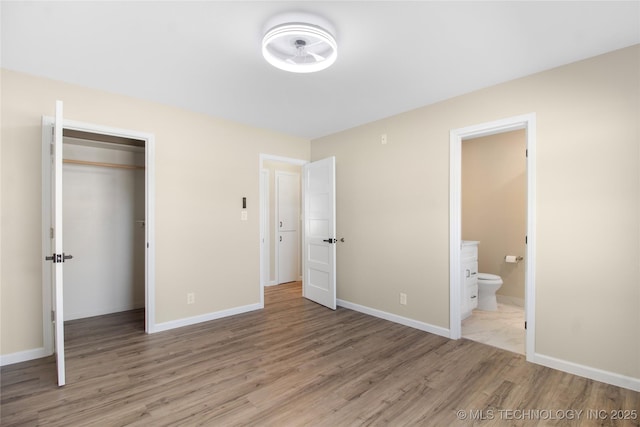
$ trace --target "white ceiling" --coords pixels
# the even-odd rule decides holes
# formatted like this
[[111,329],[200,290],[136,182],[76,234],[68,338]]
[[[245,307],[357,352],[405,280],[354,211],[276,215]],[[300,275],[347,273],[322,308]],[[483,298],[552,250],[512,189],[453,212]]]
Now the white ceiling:
[[[640,1],[498,2],[369,1],[228,2],[210,1],[72,2],[1,2],[2,34],[1,67],[158,102],[311,139],[516,78],[628,46],[640,43]],[[291,74],[271,67],[261,56],[261,39],[273,17],[288,12],[314,13],[333,23],[338,44],[338,61],[330,68],[315,74]]]

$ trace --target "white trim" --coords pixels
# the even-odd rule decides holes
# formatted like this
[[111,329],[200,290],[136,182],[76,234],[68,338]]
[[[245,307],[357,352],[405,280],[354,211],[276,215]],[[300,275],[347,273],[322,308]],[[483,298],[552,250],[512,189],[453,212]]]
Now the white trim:
[[[145,332],[150,333],[156,332],[155,321],[155,136],[150,133],[111,127],[63,119],[63,129],[67,129],[93,133],[141,140],[145,142],[145,216],[145,228],[147,248],[145,252]],[[54,122],[54,118],[43,116],[42,123],[43,148],[42,161],[42,198],[43,202],[42,235],[42,260],[48,254],[49,248],[48,230],[50,222],[50,197],[48,189],[50,185],[50,176],[47,172],[51,166],[49,159],[50,128]],[[52,329],[50,320],[51,302],[50,276],[51,272],[49,268],[43,268],[43,344],[45,349],[50,349],[53,354],[53,342]]]
[[635,391],[640,392],[640,379],[627,376],[575,363],[536,353],[531,361],[540,365],[555,369],[575,375],[583,377]]
[[524,308],[525,304],[525,299],[523,298],[514,297],[497,294],[496,293],[496,298],[498,303],[502,303],[502,304],[520,307]]
[[461,297],[461,276],[460,272],[461,264],[461,138],[451,130],[450,137],[450,180],[449,184],[450,190],[449,204],[450,222],[449,262],[450,266],[450,338],[455,339],[461,338],[461,309],[460,305]]
[[[269,193],[270,171],[267,169],[260,168],[260,186],[259,190],[260,198],[259,202],[260,206],[260,283],[261,287],[268,286],[271,284],[270,279],[270,236],[268,224],[269,224],[269,203],[270,195]],[[264,308],[264,293],[260,292],[260,305]]]
[[257,304],[252,304],[219,311],[205,314],[156,324],[154,332],[158,332],[165,331],[186,326],[194,325],[200,323],[223,318],[252,311],[259,310],[263,308],[262,304],[256,303]]
[[273,223],[274,229],[274,251],[273,253],[274,261],[273,265],[274,267],[273,273],[275,285],[280,284],[279,272],[279,261],[280,255],[279,244],[279,228],[278,224],[279,212],[279,192],[278,171],[275,171],[274,176],[274,185],[273,189],[274,193],[274,218],[271,219]]
[[0,355],[0,366],[4,366],[27,361],[41,358],[49,356],[53,353],[45,347],[40,348],[32,349],[14,353],[4,355]]
[[[259,156],[259,171],[264,170],[263,161],[276,161],[301,166],[309,162],[308,160],[299,159],[273,155],[260,153]],[[270,281],[268,284],[263,282],[261,274],[259,282],[260,303],[264,308],[264,286],[272,286],[277,284],[277,275],[274,281]],[[304,199],[304,173],[301,179],[301,218],[304,218],[304,207],[302,202]],[[263,191],[259,191],[261,200],[259,204],[261,211],[266,208],[263,198]],[[260,231],[259,235],[262,236],[265,232],[262,221],[260,221]],[[260,265],[263,266],[263,251],[260,251]],[[300,236],[303,242],[304,240],[304,227],[300,231]],[[302,261],[302,268],[304,272],[304,258]],[[260,180],[262,180],[262,174],[259,172]],[[268,200],[266,204],[268,211]],[[260,215],[265,214],[262,211]]]
[[310,161],[306,160],[287,157],[260,153],[260,165],[262,170],[262,165],[263,161],[273,161],[287,163],[295,165],[302,166]]
[[146,134],[145,153],[145,189],[146,193],[145,220],[145,234],[147,246],[145,253],[145,332],[149,334],[155,332],[156,326],[155,321],[156,317],[155,304],[156,299],[155,286],[155,250],[156,246],[155,241],[155,136],[152,134]]
[[450,338],[455,339],[461,338],[460,287],[461,214],[461,145],[463,139],[487,136],[522,129],[526,129],[527,169],[527,233],[528,243],[526,249],[525,286],[525,316],[527,324],[526,337],[526,360],[532,361],[535,351],[535,248],[536,174],[536,117],[535,113],[527,114],[453,130],[450,131],[450,282]]
[[67,309],[64,313],[65,317],[65,322],[80,319],[91,317],[99,316],[140,309],[144,308],[144,302],[134,303],[107,307],[103,307],[98,310],[94,309],[88,310],[80,310],[73,312],[69,312]]
[[450,334],[449,329],[418,321],[408,318],[376,309],[364,306],[337,298],[337,305],[341,307],[353,310],[365,314],[400,324],[437,335],[449,338]]

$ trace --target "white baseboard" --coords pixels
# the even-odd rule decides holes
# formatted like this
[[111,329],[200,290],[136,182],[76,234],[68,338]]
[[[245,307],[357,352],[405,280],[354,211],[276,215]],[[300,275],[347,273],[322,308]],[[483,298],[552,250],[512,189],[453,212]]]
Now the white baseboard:
[[450,337],[450,333],[449,329],[414,320],[394,314],[375,309],[339,299],[337,301],[337,305],[346,308],[376,317],[424,331],[448,338]]
[[206,314],[156,324],[149,333],[154,333],[196,324],[244,313],[264,308],[262,304],[256,303],[257,304],[252,304]]
[[504,304],[517,306],[520,307],[525,307],[525,300],[522,298],[500,295],[501,294],[496,294],[497,300],[497,302]]
[[273,281],[269,281],[269,282],[264,285],[266,286],[273,286],[277,285],[276,281],[274,279]]
[[[640,391],[640,379],[627,376],[586,366],[547,356],[536,353],[530,362],[579,376],[624,388],[636,391]],[[364,306],[346,301],[338,299],[337,304],[342,307],[411,327],[448,338],[450,337],[450,333],[449,329],[436,326]]]
[[541,365],[579,376],[628,389],[640,392],[640,379],[627,376],[567,361],[548,356],[535,353],[532,362]]
[[[544,366],[605,383],[640,392],[640,379],[627,376],[563,360],[541,354],[535,353],[532,362]],[[424,331],[449,338],[449,329],[414,320],[390,313],[338,299],[336,305],[349,309]],[[156,324],[151,333],[160,332],[239,314],[261,309],[263,305],[257,303],[183,319]],[[43,348],[38,348],[4,355],[0,355],[0,366],[4,366],[40,358],[46,357],[52,354]]]
[[[208,321],[256,310],[264,308],[262,304],[254,304],[243,306],[197,316],[156,324],[149,333],[159,332]],[[8,365],[35,359],[46,357],[54,353],[47,352],[43,347],[5,355],[0,355],[0,366]]]
[[38,348],[0,356],[0,366],[4,366],[40,358],[46,357],[54,353],[48,352],[45,348]]
[[133,310],[145,307],[145,302],[143,301],[132,304],[128,304],[116,306],[98,308],[96,309],[72,312],[64,311],[65,317],[64,322],[68,321],[73,320],[110,314]]

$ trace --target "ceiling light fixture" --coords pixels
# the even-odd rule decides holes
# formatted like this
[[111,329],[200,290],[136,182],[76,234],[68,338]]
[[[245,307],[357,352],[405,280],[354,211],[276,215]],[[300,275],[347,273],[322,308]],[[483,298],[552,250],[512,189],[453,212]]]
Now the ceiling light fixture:
[[320,26],[304,23],[285,23],[272,28],[265,34],[262,44],[262,52],[264,57],[269,63],[278,68],[286,71],[298,73],[309,73],[324,70],[333,64],[337,57],[337,45],[333,35]]

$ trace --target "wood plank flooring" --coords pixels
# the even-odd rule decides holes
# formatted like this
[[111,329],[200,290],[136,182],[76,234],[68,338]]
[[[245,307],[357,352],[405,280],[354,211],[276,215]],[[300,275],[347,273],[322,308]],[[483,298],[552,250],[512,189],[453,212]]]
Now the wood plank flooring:
[[613,411],[640,410],[640,393],[612,386],[525,362],[524,356],[463,339],[455,341],[342,308],[332,311],[302,298],[300,282],[268,288],[265,293],[266,309],[152,335],[144,335],[142,310],[68,322],[66,326],[67,386],[57,388],[53,357],[3,367],[1,371],[1,425],[102,426],[138,425],[143,426],[239,425],[256,426],[350,426],[373,425],[409,426],[492,425],[576,425],[639,426],[640,420],[612,420]]

